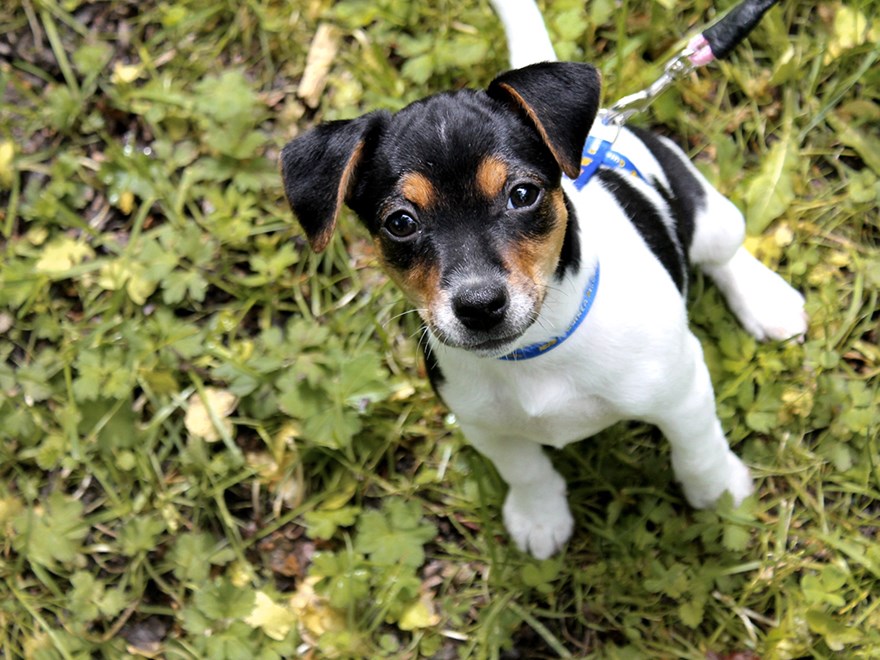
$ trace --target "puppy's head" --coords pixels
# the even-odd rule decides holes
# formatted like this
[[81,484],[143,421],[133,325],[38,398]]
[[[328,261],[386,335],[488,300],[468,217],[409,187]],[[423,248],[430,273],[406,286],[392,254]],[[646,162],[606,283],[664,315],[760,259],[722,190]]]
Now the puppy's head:
[[[283,150],[281,160],[285,193],[314,250],[324,250],[331,236],[343,202],[353,209],[368,228],[387,272],[401,287],[433,333],[444,343],[483,355],[501,355],[536,320],[548,286],[577,256],[567,203],[560,186],[562,172],[573,178],[579,173],[582,147],[599,107],[599,75],[589,64],[543,63],[505,73],[494,80],[485,92],[469,90],[442,94],[418,101],[395,114],[374,112],[354,120],[327,123],[293,140]],[[566,245],[569,264],[560,260]]]

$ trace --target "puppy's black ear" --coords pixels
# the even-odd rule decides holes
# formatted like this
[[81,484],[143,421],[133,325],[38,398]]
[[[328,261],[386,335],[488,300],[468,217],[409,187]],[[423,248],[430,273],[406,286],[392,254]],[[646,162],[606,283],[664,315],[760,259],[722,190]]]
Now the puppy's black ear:
[[286,198],[304,230],[312,249],[319,252],[327,246],[335,228],[337,217],[353,183],[356,170],[361,160],[365,144],[387,119],[387,113],[375,112],[353,120],[335,121],[323,124],[296,138],[287,144],[281,152],[281,170]]
[[565,174],[572,178],[578,177],[583,146],[599,108],[601,80],[600,74],[593,66],[582,63],[560,62],[545,62],[510,71],[500,75],[489,85],[487,92],[491,98],[512,104],[529,117]]

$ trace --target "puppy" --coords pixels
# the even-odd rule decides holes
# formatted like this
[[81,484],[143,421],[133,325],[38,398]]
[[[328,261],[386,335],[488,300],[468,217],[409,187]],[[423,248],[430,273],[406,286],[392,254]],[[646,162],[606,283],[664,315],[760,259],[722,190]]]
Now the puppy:
[[503,522],[518,547],[540,559],[552,555],[568,540],[573,526],[564,483],[540,446],[560,447],[594,434],[622,419],[641,420],[658,426],[670,442],[673,472],[691,506],[709,507],[727,490],[737,504],[753,491],[748,468],[730,451],[715,411],[712,387],[699,342],[689,330],[684,302],[691,263],[712,277],[743,326],[759,340],[801,337],[807,329],[802,296],[743,249],[744,221],[736,207],[715,190],[671,142],[640,130],[623,129],[611,147],[618,166],[601,166],[586,181],[582,167],[598,156],[583,147],[599,110],[600,77],[589,64],[554,62],[552,44],[532,0],[494,0],[505,28],[515,69],[499,75],[484,91],[464,90],[427,97],[393,114],[380,110],[352,120],[323,124],[288,143],[280,156],[285,194],[314,251],[326,248],[343,203],[352,208],[368,229],[385,270],[417,309],[427,330],[425,361],[435,390],[456,415],[466,439],[493,463],[510,488],[503,506]]

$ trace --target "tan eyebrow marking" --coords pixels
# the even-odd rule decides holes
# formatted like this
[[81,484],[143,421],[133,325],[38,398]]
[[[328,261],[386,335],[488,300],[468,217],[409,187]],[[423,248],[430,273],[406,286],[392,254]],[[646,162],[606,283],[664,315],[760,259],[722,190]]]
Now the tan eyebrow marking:
[[488,156],[479,163],[476,174],[476,181],[478,189],[489,199],[494,199],[500,194],[509,176],[509,172],[507,164],[496,156]]
[[427,177],[420,173],[416,172],[408,172],[401,178],[400,187],[401,192],[406,199],[420,208],[424,209],[429,207],[437,200],[437,192],[433,185]]

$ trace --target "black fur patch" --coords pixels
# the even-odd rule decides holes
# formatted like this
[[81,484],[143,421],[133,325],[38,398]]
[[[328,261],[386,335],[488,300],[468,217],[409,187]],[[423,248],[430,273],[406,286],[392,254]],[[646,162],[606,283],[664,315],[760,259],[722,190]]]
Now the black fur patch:
[[670,206],[676,223],[676,230],[680,244],[686,255],[689,251],[694,233],[697,212],[705,208],[706,196],[704,188],[677,154],[655,135],[636,126],[630,129],[645,145],[652,153],[665,173],[671,189],[667,190],[656,181],[655,186]]
[[688,265],[683,251],[678,243],[678,237],[671,234],[654,204],[629,183],[626,177],[612,170],[600,168],[596,175],[603,187],[613,195],[643,239],[667,271],[680,292],[686,293],[688,274]]
[[282,151],[280,161],[285,193],[289,203],[305,232],[313,248],[319,251],[325,247],[333,231],[340,208],[349,191],[364,148],[376,139],[389,116],[387,112],[378,111],[350,121],[339,121],[323,124],[288,143]]
[[579,227],[578,222],[574,208],[567,196],[565,196],[564,201],[568,216],[568,222],[559,260],[555,274],[555,277],[560,281],[565,277],[568,272],[576,272],[580,266],[580,250]]

